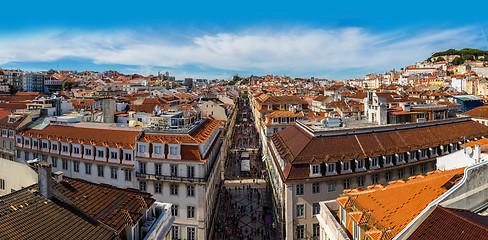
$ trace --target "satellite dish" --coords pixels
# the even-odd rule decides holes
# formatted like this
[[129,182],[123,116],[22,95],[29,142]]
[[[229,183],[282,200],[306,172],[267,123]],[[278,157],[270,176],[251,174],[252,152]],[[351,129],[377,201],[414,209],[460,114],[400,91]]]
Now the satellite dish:
[[473,149],[471,147],[467,147],[466,149],[466,153],[470,155],[473,153]]

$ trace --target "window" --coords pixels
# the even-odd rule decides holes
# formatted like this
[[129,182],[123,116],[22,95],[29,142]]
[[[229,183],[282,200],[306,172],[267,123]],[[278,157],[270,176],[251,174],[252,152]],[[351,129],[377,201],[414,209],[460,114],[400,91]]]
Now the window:
[[372,180],[372,184],[378,184],[378,174],[374,174],[371,176]]
[[287,123],[287,118],[286,117],[282,117],[281,119],[281,123]]
[[91,164],[89,163],[85,163],[85,172],[87,175],[91,175]]
[[97,165],[98,176],[100,177],[104,177],[104,166],[102,165]]
[[364,186],[364,176],[359,176],[357,180],[358,180],[358,186],[360,187]]
[[415,168],[417,167],[413,166],[411,167],[410,168],[410,174],[411,176],[415,175],[416,169]]
[[4,140],[6,139],[2,140],[2,148],[5,149],[6,149],[7,143],[6,145],[6,140]]
[[17,144],[21,144],[22,142],[21,138],[17,138]]
[[348,170],[350,169],[350,161],[345,161],[341,164],[343,164],[343,170],[347,171]]
[[146,174],[146,163],[144,162],[139,162],[139,170],[141,174]]
[[139,152],[141,153],[145,153],[146,151],[146,146],[144,145],[139,145]]
[[281,104],[280,107],[282,109],[286,109],[286,104]]
[[194,196],[194,186],[192,185],[188,185],[187,188],[187,196]]
[[52,157],[52,160],[51,158],[53,165],[54,166],[52,167],[57,168],[57,158],[56,157]]
[[0,179],[0,189],[5,190],[5,180],[4,179]]
[[155,185],[154,189],[155,187],[155,193],[161,193],[162,191],[162,187],[160,182],[156,182]]
[[174,205],[174,203],[171,207],[171,212],[172,216],[176,216],[174,217],[178,216],[178,205]]
[[68,146],[63,145],[62,148],[63,153],[64,152],[68,152]]
[[132,179],[132,174],[130,169],[126,169],[124,170],[125,174],[125,180],[127,181],[131,181]]
[[335,190],[335,184],[337,183],[333,182],[329,182],[328,185],[328,192],[334,192]]
[[296,233],[297,239],[304,239],[305,237],[305,226],[303,225],[298,225],[296,228]]
[[177,155],[178,153],[178,147],[170,147],[170,155]]
[[62,159],[62,168],[65,170],[69,169],[68,168],[68,163],[67,159]]
[[423,158],[427,157],[427,149],[422,149],[421,152],[421,156],[419,157]]
[[399,169],[398,171],[398,175],[399,179],[405,178],[404,177],[404,169]]
[[192,218],[196,217],[194,215],[195,211],[195,207],[193,206],[188,206],[187,209],[187,218]]
[[425,164],[421,164],[421,173],[425,173],[426,171],[426,164],[424,163]]
[[97,157],[102,157],[103,159],[104,155],[104,151],[102,150],[98,150],[97,153]]
[[391,165],[392,163],[392,156],[390,155],[388,156],[386,156],[385,159],[385,165]]
[[304,215],[304,204],[297,204],[296,207],[296,216],[299,217],[303,217]]
[[171,165],[171,176],[175,176],[174,177],[178,176],[178,166],[176,165]]
[[118,156],[117,152],[110,152],[111,156],[111,159],[117,159],[117,154]]
[[320,225],[318,223],[314,223],[313,226],[313,230],[312,237],[317,238],[319,238],[320,234]]
[[372,158],[371,161],[372,162],[371,165],[374,166],[378,166],[378,158],[374,157],[376,158]]
[[162,152],[162,146],[155,146],[154,149],[154,153],[157,154],[161,154]]
[[194,166],[188,166],[187,169],[187,174],[188,178],[194,178]]
[[404,162],[405,158],[405,153],[399,153],[398,156],[398,162]]
[[[36,140],[31,141],[33,142],[33,146],[37,148],[38,146],[38,141]],[[5,141],[5,140],[4,139],[4,141]]]
[[75,172],[79,172],[79,161],[73,161],[73,171]]
[[90,156],[92,155],[92,150],[90,149],[85,149],[85,155]]
[[170,187],[170,194],[173,195],[178,195],[178,186],[175,184],[171,184]]
[[343,189],[349,189],[350,187],[350,179],[347,178],[343,180]]
[[319,164],[316,164],[312,165],[312,174],[320,174],[320,166]]
[[335,172],[335,163],[329,163],[328,166],[328,172]]
[[187,227],[187,240],[195,240],[196,238],[196,231],[194,227]]
[[48,149],[48,146],[46,142],[43,142],[42,144],[42,148],[46,149],[47,147]]
[[320,213],[320,205],[317,201],[316,203],[313,203],[312,206],[312,214],[315,215]]
[[146,182],[142,181],[139,183],[139,190],[144,191],[146,191]]
[[386,181],[391,181],[391,173],[392,172],[388,171],[386,172],[385,173],[385,177]]
[[160,164],[155,164],[155,175],[160,176],[162,175],[162,165]]
[[125,160],[131,161],[132,160],[131,155],[132,154],[126,153],[125,154]]
[[279,123],[279,118],[272,118],[272,123]]
[[364,160],[357,160],[357,168],[359,168],[359,169],[364,167]]
[[117,168],[115,167],[111,167],[111,178],[113,179],[117,179]]
[[[179,226],[172,226],[171,228],[172,238],[170,239],[174,240],[178,240],[179,238]],[[172,207],[172,211],[173,209],[174,204]],[[173,216],[175,216],[174,214]]]
[[25,145],[30,145],[30,144],[29,140],[25,140]]
[[294,123],[295,122],[295,118],[294,117],[290,117],[289,119],[290,123]]
[[312,184],[312,192],[313,194],[320,193],[320,183],[316,182],[315,182],[313,183]]
[[302,184],[297,184],[296,187],[296,195],[304,195],[304,185]]
[[74,147],[73,149],[73,153],[75,154],[79,154],[80,153],[80,149],[78,147]]

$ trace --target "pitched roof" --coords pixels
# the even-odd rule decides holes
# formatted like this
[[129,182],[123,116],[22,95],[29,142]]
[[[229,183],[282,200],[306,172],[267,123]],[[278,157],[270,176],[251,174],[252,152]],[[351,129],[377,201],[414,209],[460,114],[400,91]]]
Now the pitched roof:
[[98,184],[75,178],[64,177],[62,182],[53,181],[53,187],[55,188],[84,212],[115,230],[119,234],[124,231],[126,226],[133,226],[143,217],[142,210],[147,208],[152,205],[155,201],[149,193],[143,192],[133,189],[123,189],[104,184]]
[[111,147],[130,149],[134,149],[136,138],[139,135],[140,131],[133,131],[109,129],[64,126],[54,125],[49,125],[42,130],[34,129],[28,129],[17,134],[20,135],[29,137],[47,139],[51,140],[91,145]]
[[297,96],[290,95],[288,96],[271,96],[267,94],[262,94],[256,98],[256,101],[263,105],[272,105],[291,104],[307,104],[307,101],[304,100]]
[[[309,163],[313,158],[322,162],[334,162],[342,160],[351,160],[361,158],[404,152],[442,145],[463,140],[463,136],[469,139],[488,135],[488,127],[473,121],[462,121],[460,122],[449,122],[437,125],[426,126],[422,125],[406,129],[397,129],[386,131],[381,131],[356,134],[325,136],[313,136],[298,126],[294,125],[287,128],[272,135],[271,139],[276,147],[281,157],[292,163]],[[346,149],[342,146],[348,146]]]
[[426,176],[422,175],[410,177],[408,181],[395,181],[388,185],[375,185],[366,190],[358,189],[350,190],[341,195],[348,197],[352,207],[364,213],[368,217],[383,228],[377,230],[388,231],[387,240],[396,235],[416,217],[427,205],[447,191],[453,184],[446,184],[451,182],[455,182],[461,178],[465,168],[462,168],[446,171],[436,171],[428,173]]
[[481,106],[471,110],[464,113],[462,114],[470,116],[474,118],[483,118],[488,119],[488,106]]
[[0,230],[2,239],[108,239],[120,239],[113,230],[101,223],[89,217],[82,212],[55,196],[50,200],[39,194],[35,189],[38,185],[36,184],[28,188],[25,188],[10,194],[0,197]]
[[438,205],[434,210],[417,228],[408,238],[409,240],[420,239],[427,240],[460,239],[458,240],[467,239],[486,239],[488,235],[488,216],[479,215],[466,210],[446,208]]

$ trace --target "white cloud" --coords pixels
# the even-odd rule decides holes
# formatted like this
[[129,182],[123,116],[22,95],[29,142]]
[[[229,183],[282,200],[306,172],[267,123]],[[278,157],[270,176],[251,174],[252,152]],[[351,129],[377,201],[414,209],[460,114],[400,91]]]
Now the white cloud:
[[0,65],[12,62],[48,62],[66,58],[82,58],[97,64],[116,64],[140,66],[141,71],[152,71],[152,65],[173,68],[194,68],[196,73],[205,69],[216,69],[224,71],[238,71],[276,73],[282,72],[313,73],[322,74],[328,71],[347,71],[347,69],[387,69],[404,66],[427,57],[433,52],[450,48],[480,47],[484,40],[476,29],[467,27],[454,29],[436,30],[412,33],[404,32],[374,33],[361,28],[311,29],[297,29],[277,31],[263,30],[221,33],[210,35],[192,36],[193,41],[178,42],[166,40],[163,34],[159,34],[129,31],[85,32],[61,31],[42,32],[10,38],[0,36]]

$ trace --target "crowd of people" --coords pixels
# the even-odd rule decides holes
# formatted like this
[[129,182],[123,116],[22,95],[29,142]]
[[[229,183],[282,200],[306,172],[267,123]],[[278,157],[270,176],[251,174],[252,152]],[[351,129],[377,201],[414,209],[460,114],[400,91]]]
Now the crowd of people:
[[[270,216],[269,210],[267,206],[269,197],[267,185],[263,180],[266,175],[264,165],[260,158],[261,154],[258,135],[255,128],[251,111],[247,100],[241,100],[238,110],[239,112],[234,129],[231,151],[226,160],[225,167],[225,180],[233,183],[228,185],[224,184],[220,190],[220,200],[218,216],[215,221],[214,235],[214,239],[243,239],[247,240],[262,239],[271,239],[272,232],[270,230],[271,226],[265,224],[265,218]],[[243,160],[249,160],[249,169],[241,169]]]

